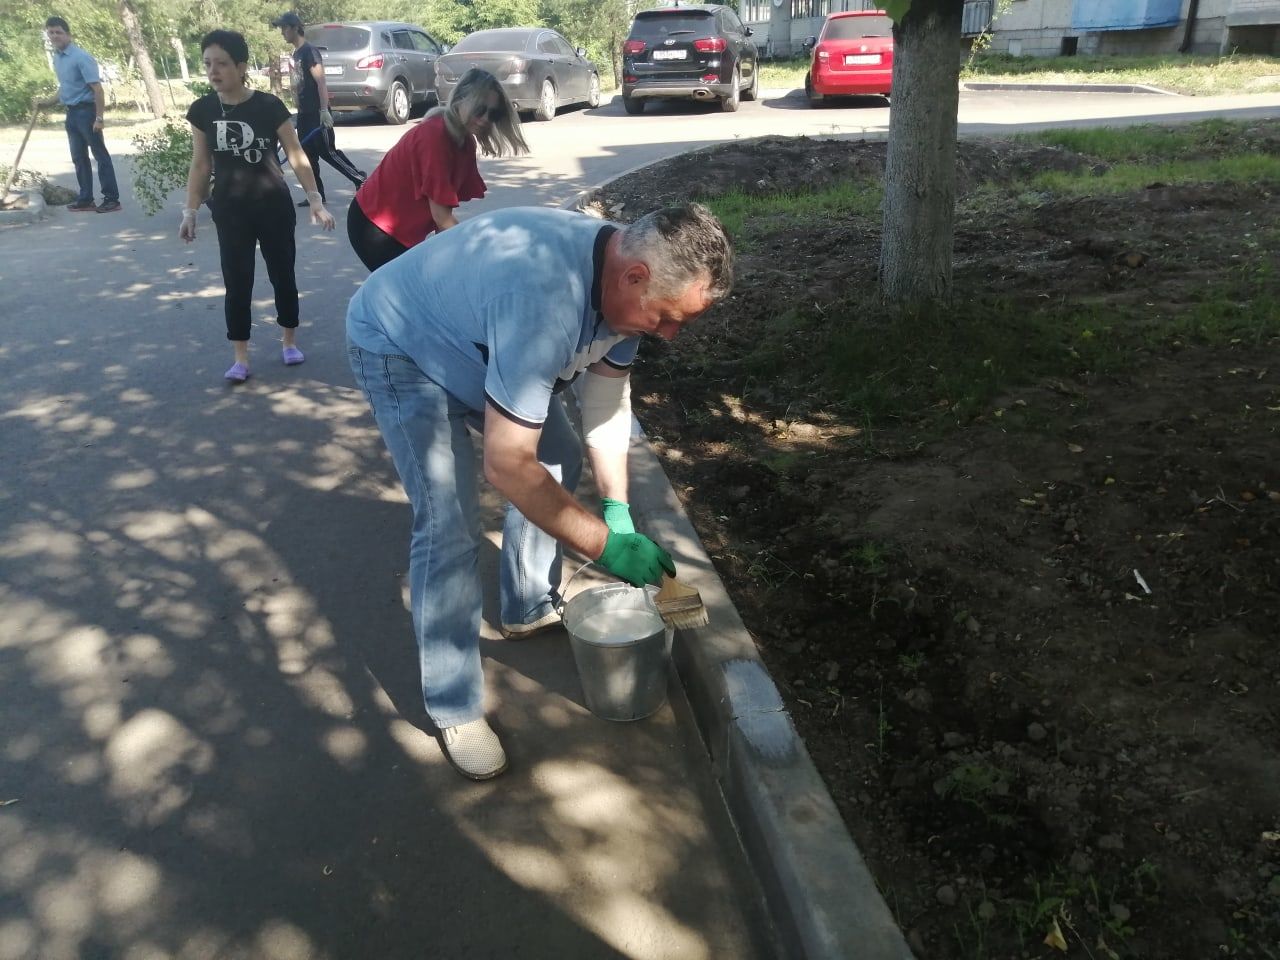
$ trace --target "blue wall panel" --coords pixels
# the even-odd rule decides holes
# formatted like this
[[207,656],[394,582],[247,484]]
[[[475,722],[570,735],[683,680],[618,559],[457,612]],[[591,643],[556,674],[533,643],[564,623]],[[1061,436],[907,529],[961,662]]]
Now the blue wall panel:
[[1073,0],[1072,27],[1077,30],[1094,31],[1140,29],[1173,26],[1181,22],[1182,0]]

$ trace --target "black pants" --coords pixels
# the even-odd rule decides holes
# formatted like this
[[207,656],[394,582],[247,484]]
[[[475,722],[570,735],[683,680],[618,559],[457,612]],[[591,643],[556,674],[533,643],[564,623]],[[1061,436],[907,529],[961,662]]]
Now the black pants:
[[332,128],[322,126],[318,113],[299,113],[297,120],[297,134],[310,163],[315,177],[317,191],[325,198],[326,194],[321,177],[319,161],[323,159],[349,180],[358,188],[364,181],[366,177],[336,145],[336,140]]
[[295,276],[295,212],[290,194],[283,188],[267,198],[248,200],[219,198],[216,191],[209,204],[217,231],[225,290],[224,307],[228,340],[247,342],[250,338],[256,248],[260,247],[274,292],[278,325],[295,329],[299,323],[298,293]]
[[357,255],[368,269],[372,271],[398,257],[409,249],[369,220],[356,199],[352,199],[347,218],[347,229],[350,242]]

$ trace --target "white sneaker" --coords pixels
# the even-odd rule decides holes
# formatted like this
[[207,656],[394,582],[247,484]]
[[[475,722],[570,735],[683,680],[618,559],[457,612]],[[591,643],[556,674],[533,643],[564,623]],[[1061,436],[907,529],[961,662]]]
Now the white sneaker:
[[559,613],[553,610],[532,623],[524,624],[500,624],[500,634],[507,639],[524,639],[534,635],[561,626],[562,621]]
[[454,768],[465,777],[479,781],[491,779],[504,772],[508,765],[505,753],[497,736],[483,717],[464,724],[441,729],[443,749],[446,757]]

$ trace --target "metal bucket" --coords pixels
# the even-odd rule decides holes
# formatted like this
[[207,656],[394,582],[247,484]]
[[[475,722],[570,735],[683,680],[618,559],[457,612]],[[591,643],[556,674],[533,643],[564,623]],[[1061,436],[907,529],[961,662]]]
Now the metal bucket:
[[585,589],[566,603],[562,612],[587,706],[599,718],[615,721],[629,721],[644,718],[660,709],[666,698],[667,668],[674,631],[666,626],[653,602],[657,587],[640,589],[616,583]]

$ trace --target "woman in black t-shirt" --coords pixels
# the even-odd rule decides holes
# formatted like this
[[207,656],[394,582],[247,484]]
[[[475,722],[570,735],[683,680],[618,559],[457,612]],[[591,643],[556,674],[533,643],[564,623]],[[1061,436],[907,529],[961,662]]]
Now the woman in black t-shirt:
[[195,240],[197,210],[208,189],[210,173],[214,174],[214,188],[209,203],[218,237],[222,272],[226,289],[224,304],[228,339],[233,342],[235,361],[223,376],[230,382],[244,382],[248,377],[251,308],[256,246],[261,248],[275,296],[277,321],[283,329],[283,363],[294,366],[306,359],[296,344],[295,333],[299,320],[294,244],[295,210],[276,154],[277,142],[283,147],[293,171],[309,196],[311,221],[326,230],[333,230],[334,219],[321,202],[312,170],[290,121],[290,112],[277,97],[250,89],[246,82],[248,48],[242,34],[217,29],[204,37],[201,44],[206,75],[215,92],[195,100],[186,115],[192,129],[193,148],[180,236],[186,242]]

